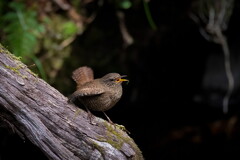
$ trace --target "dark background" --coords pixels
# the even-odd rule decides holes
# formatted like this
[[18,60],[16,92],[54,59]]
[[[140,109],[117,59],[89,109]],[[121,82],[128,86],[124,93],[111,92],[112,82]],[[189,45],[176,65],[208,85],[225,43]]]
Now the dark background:
[[[100,77],[110,72],[115,72],[128,75],[129,83],[123,85],[124,93],[122,98],[116,106],[107,112],[113,122],[124,125],[131,133],[130,135],[140,147],[145,158],[150,160],[165,159],[190,159],[219,158],[236,159],[240,158],[239,113],[239,85],[240,71],[239,44],[240,30],[239,18],[240,1],[235,1],[232,15],[227,28],[223,33],[227,38],[231,54],[231,63],[236,85],[230,100],[229,111],[226,115],[222,110],[222,101],[227,89],[227,80],[224,68],[224,58],[221,45],[206,40],[199,32],[199,26],[191,20],[189,16],[194,1],[188,0],[157,0],[149,2],[149,8],[156,27],[155,31],[149,24],[142,3],[138,3],[129,9],[121,10],[125,15],[125,23],[129,33],[135,41],[132,45],[124,47],[116,13],[117,7],[109,1],[105,1],[102,7],[98,9],[98,13],[95,19],[86,29],[83,34],[77,37],[72,44],[73,49],[70,56],[66,58],[61,69],[52,85],[67,97],[75,90],[75,84],[71,77],[71,72],[80,66],[87,65],[93,68],[96,77]],[[9,134],[8,130],[1,128],[0,133],[0,159],[46,159],[39,150],[27,140],[22,140],[15,134]],[[95,3],[89,3],[88,11],[95,10]],[[103,118],[103,114],[94,113]]]

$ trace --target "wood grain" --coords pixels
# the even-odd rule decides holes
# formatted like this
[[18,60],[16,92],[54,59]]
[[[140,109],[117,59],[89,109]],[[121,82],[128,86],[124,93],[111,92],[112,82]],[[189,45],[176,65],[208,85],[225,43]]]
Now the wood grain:
[[123,131],[119,128],[110,124],[104,120],[96,117],[94,119],[95,125],[90,124],[85,111],[81,110],[78,116],[75,116],[75,114],[77,107],[67,102],[67,98],[54,88],[31,72],[25,65],[0,45],[0,108],[6,112],[0,112],[1,119],[11,123],[24,137],[29,139],[34,144],[41,149],[44,154],[50,159],[57,160],[77,160],[81,159],[85,160],[108,159],[115,160],[119,159],[123,160],[128,159],[139,160],[143,159],[142,153],[133,140]]

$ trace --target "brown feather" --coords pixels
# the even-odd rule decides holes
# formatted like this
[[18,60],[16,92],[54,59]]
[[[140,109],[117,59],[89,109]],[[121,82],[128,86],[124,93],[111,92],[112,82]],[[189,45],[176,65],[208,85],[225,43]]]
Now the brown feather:
[[84,66],[82,67],[80,67],[74,71],[73,70],[72,76],[73,80],[77,83],[77,88],[78,88],[84,84],[86,83],[94,80],[94,76],[93,71],[90,67]]

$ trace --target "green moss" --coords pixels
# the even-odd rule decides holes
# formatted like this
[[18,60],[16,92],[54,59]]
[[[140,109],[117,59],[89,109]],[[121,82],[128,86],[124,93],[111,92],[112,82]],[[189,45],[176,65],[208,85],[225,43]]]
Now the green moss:
[[[131,138],[130,138],[124,134],[120,129],[119,131],[116,127],[115,129],[116,126],[109,125],[107,122],[104,122],[104,124],[107,130],[106,135],[107,133],[106,138],[107,136],[106,142],[110,144],[114,147],[119,150],[121,149],[123,144],[125,143],[129,143],[130,140],[131,142]],[[114,134],[114,138],[113,136]]]
[[8,51],[7,53],[11,59],[18,61],[18,63],[21,62],[22,57],[20,56],[18,57],[12,54]]
[[38,74],[35,73],[30,70],[29,69],[29,73],[33,75],[34,77],[38,78],[39,77]]
[[24,66],[21,61],[22,57],[17,57],[11,53],[5,48],[0,44],[0,52],[1,54],[5,54],[9,56],[8,57],[16,62],[17,65],[18,63],[18,67],[14,68],[16,67],[7,67],[10,69],[15,70],[16,69],[17,70],[21,68],[24,68]]
[[21,74],[19,70],[20,69],[23,67],[21,66],[20,65],[16,67],[12,67],[7,65],[4,65],[4,67],[11,70],[15,73],[20,76],[24,79],[28,77],[26,76]]
[[[130,145],[132,147],[136,154],[135,157],[135,159],[139,159],[140,160],[144,159],[142,155],[141,151],[138,147],[134,142],[132,138],[131,138],[120,129],[123,127],[121,125],[116,125],[114,126],[110,125],[106,122],[104,122],[104,124],[107,130],[106,135],[107,139],[105,141],[110,144],[114,147],[120,151],[124,143],[126,143]],[[118,128],[118,129],[116,128],[117,126]],[[118,127],[120,126],[121,126],[122,127]],[[114,135],[115,137],[112,136]]]
[[103,156],[105,152],[102,146],[101,146],[94,141],[91,141],[93,146],[93,148],[97,149]]
[[[5,54],[8,55],[9,58],[13,60],[14,60],[17,65],[16,67],[12,67],[7,65],[4,65],[4,67],[9,69],[13,71],[15,73],[23,78],[27,78],[27,76],[21,74],[19,70],[24,68],[26,67],[21,61],[22,57],[18,56],[20,57],[17,57],[11,53],[5,48],[0,44],[0,52],[1,54]],[[30,70],[27,71],[35,77],[38,77],[38,75],[34,73]]]
[[5,53],[6,54],[12,59],[17,61],[21,61],[22,57],[19,56],[19,57],[16,56],[11,53],[5,48],[0,44],[0,53]]
[[73,116],[71,121],[75,121],[76,118],[81,114],[83,110],[79,108],[76,108],[74,115],[75,116]]
[[106,142],[110,144],[115,148],[119,150],[122,148],[123,142],[121,139],[119,142],[119,139],[113,140],[115,139],[108,138]]

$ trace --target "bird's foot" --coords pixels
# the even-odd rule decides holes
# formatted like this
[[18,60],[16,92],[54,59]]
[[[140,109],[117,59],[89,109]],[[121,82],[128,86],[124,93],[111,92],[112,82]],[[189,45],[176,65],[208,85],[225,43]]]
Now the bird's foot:
[[88,113],[88,118],[90,122],[90,124],[95,125],[97,124],[94,122],[93,123],[94,115],[88,110],[87,109]]
[[127,133],[127,134],[131,134],[130,133],[125,127],[125,126],[117,124],[112,122],[110,118],[109,118],[105,112],[103,112],[106,117],[107,118],[109,123],[113,125],[114,127],[119,129]]

